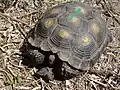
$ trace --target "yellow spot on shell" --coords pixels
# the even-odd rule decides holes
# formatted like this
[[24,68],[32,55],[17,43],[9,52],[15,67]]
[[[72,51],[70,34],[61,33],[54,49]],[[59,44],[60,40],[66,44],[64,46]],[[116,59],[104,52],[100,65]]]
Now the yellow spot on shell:
[[98,25],[95,23],[93,23],[92,26],[92,30],[95,34],[99,33],[100,29]]
[[59,36],[62,38],[63,38],[67,39],[69,36],[69,32],[66,30],[62,30],[59,32]]
[[91,42],[91,38],[86,36],[82,37],[83,44],[85,45],[89,45]]
[[45,28],[49,28],[55,24],[55,20],[51,19],[47,19],[44,24]]

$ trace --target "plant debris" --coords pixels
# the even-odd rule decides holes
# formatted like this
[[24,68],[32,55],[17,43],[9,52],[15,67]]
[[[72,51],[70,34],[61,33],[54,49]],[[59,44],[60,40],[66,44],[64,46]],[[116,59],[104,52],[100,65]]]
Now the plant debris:
[[74,0],[75,1],[80,1],[84,3],[86,3],[93,7],[98,9],[102,12],[102,16],[106,19],[107,26],[110,31],[112,34],[113,40],[108,46],[104,52],[101,56],[99,62],[97,62],[93,68],[82,76],[76,77],[72,79],[64,81],[59,81],[55,80],[48,83],[47,83],[41,78],[38,79],[34,78],[33,74],[35,73],[36,69],[34,68],[28,68],[28,67],[21,64],[22,60],[21,53],[19,50],[23,43],[25,37],[28,31],[34,26],[37,21],[43,14],[46,10],[54,6],[64,2],[73,1],[73,0],[0,0],[0,90],[105,90],[120,90],[120,0]]

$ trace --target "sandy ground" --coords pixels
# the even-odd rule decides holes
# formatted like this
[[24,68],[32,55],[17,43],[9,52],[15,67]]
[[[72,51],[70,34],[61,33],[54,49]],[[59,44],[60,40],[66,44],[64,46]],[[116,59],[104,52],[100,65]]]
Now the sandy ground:
[[92,69],[83,75],[69,80],[64,81],[60,81],[54,80],[47,83],[41,78],[37,79],[33,76],[36,70],[35,68],[28,68],[27,66],[20,64],[22,63],[21,54],[19,50],[23,43],[26,33],[34,26],[37,21],[47,9],[61,3],[66,2],[71,0],[0,0],[0,90],[120,90],[120,0],[75,0],[77,1],[81,1],[90,5],[102,11],[102,15],[105,17],[108,29],[109,29],[112,34],[113,41],[109,44],[106,48],[104,52],[101,56],[99,60]]

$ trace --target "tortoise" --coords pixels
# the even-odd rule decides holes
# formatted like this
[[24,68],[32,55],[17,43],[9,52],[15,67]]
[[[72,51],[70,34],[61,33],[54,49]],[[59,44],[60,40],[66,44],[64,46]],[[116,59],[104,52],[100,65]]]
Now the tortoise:
[[[52,8],[45,12],[42,18],[40,18],[33,29],[32,28],[28,34],[27,41],[30,46],[26,46],[26,51],[28,56],[34,60],[37,64],[37,65],[41,67],[39,71],[38,71],[40,76],[47,77],[47,79],[51,79],[52,80],[55,76],[61,77],[64,79],[68,79],[78,75],[92,68],[103,52],[105,48],[108,44],[112,40],[110,31],[106,28],[106,24],[104,19],[101,15],[101,12],[87,5],[80,2],[73,1],[71,2],[63,3],[56,6]],[[29,47],[31,46],[32,48]]]

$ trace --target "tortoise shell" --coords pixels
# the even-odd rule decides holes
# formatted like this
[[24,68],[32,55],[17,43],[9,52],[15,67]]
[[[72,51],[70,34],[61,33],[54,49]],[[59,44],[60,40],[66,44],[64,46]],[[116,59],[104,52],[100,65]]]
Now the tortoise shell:
[[84,70],[89,70],[95,63],[100,56],[100,55],[104,50],[104,49],[111,40],[111,36],[108,30],[107,30],[105,21],[102,17],[100,13],[91,7],[82,3],[78,2],[66,2],[68,3],[63,3],[52,8],[48,10],[38,22],[35,27],[30,34],[28,38],[28,41],[32,46],[40,48],[44,51],[51,51],[54,53],[56,53],[61,60],[68,63],[71,66],[77,69]]

